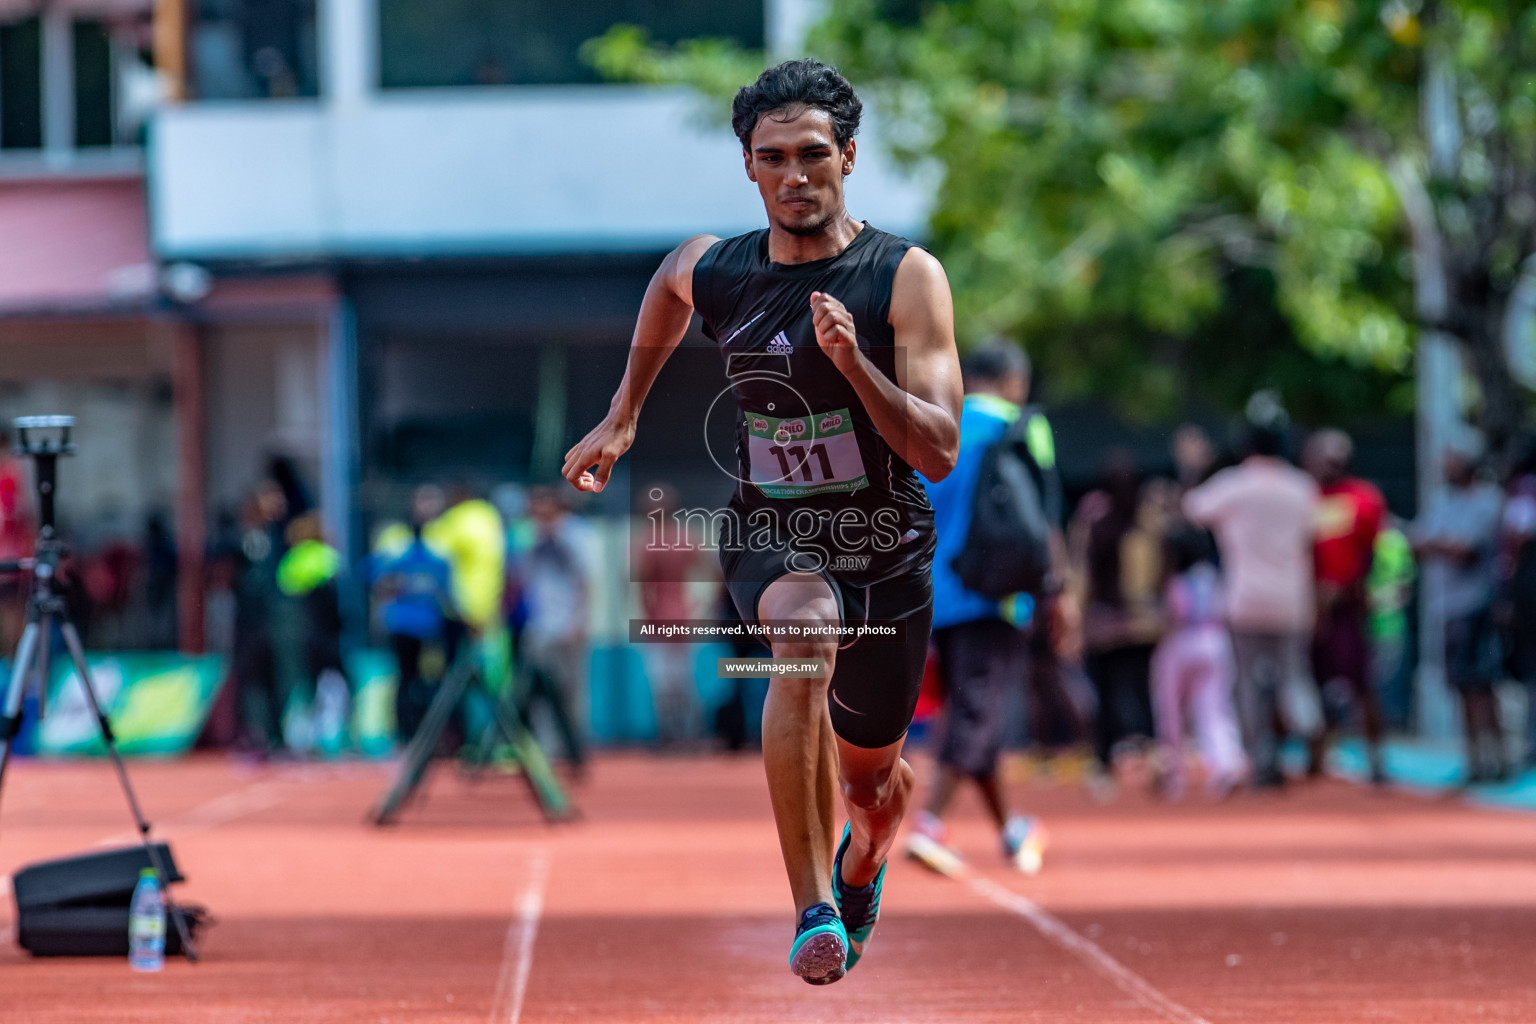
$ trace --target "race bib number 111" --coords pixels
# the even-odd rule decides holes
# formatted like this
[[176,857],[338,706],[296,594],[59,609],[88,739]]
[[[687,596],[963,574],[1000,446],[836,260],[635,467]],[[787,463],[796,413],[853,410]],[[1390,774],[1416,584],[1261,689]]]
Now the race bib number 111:
[[766,497],[790,499],[826,493],[852,492],[868,486],[868,478],[863,465],[849,410],[841,409],[809,416],[780,419],[756,413],[746,413],[751,480]]

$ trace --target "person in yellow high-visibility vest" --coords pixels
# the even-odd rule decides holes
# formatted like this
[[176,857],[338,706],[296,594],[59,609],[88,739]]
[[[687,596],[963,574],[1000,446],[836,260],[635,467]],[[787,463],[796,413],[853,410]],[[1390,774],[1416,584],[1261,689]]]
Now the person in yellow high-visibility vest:
[[463,622],[476,634],[483,635],[499,623],[505,579],[506,537],[500,514],[491,503],[461,487],[451,495],[449,508],[423,528],[423,539],[430,548],[448,561],[452,569],[452,593],[456,609]]

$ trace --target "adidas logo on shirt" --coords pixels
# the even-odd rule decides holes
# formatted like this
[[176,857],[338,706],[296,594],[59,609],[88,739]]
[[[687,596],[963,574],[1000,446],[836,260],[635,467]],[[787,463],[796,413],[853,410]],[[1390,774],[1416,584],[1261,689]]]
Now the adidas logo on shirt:
[[787,356],[793,354],[793,347],[785,332],[781,331],[771,339],[767,346],[767,353],[774,355],[783,355]]

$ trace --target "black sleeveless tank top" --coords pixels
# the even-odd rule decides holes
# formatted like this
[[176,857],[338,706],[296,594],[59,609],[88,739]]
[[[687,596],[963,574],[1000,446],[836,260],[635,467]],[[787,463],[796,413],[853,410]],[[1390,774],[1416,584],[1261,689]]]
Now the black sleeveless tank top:
[[895,272],[912,243],[866,224],[841,252],[824,260],[782,265],[769,260],[767,228],[724,240],[705,252],[693,271],[693,299],[707,336],[718,344],[738,406],[736,487],[731,506],[751,523],[775,520],[798,540],[811,539],[813,516],[822,546],[833,555],[833,570],[855,582],[870,583],[904,572],[932,552],[933,518],[925,489],[914,471],[879,433],[850,382],[816,344],[810,294],[820,291],[840,300],[851,313],[859,346],[879,371],[896,382],[894,331],[888,322]]

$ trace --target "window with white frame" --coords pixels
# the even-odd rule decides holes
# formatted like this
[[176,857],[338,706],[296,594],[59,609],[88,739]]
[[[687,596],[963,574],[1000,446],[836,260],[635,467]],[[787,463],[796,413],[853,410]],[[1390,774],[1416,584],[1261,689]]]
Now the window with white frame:
[[0,18],[0,152],[96,150],[140,144],[144,121],[158,96],[158,80],[152,67],[150,10],[106,18],[76,12],[70,5],[53,4],[43,9]]

